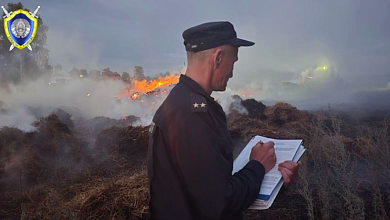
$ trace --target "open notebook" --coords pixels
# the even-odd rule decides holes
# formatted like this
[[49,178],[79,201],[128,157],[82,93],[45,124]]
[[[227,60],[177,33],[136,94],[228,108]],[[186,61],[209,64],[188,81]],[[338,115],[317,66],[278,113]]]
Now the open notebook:
[[264,142],[273,141],[275,144],[276,164],[270,171],[266,173],[263,179],[258,197],[257,198],[250,208],[251,209],[267,209],[271,206],[280,190],[283,184],[282,176],[278,168],[278,164],[283,162],[287,160],[291,160],[297,162],[304,153],[306,149],[302,144],[302,140],[287,140],[273,139],[261,136],[254,136],[244,148],[234,161],[233,166],[233,174],[242,169],[249,161],[251,150],[260,140]]

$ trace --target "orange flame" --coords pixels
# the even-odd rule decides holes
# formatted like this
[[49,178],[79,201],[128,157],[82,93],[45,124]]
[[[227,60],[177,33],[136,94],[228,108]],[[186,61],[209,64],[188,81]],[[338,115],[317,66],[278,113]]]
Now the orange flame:
[[136,93],[135,93],[129,97],[131,98],[129,99],[133,100],[138,99],[140,95],[137,91]]
[[[140,81],[136,80],[132,81],[130,85],[128,86],[122,91],[117,95],[117,99],[123,98],[125,97],[131,100],[138,99],[140,94],[140,93],[144,93],[148,95],[150,94],[150,92],[158,88],[169,86],[173,84],[174,84],[178,83],[180,75],[167,75],[169,76],[159,77],[157,79],[149,80],[149,81],[145,79],[145,80]],[[156,92],[152,94],[156,96],[157,96],[158,92]]]

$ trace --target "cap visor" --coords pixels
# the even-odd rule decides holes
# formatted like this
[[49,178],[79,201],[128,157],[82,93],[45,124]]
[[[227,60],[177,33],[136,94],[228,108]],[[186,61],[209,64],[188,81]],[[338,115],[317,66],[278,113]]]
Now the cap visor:
[[256,43],[249,41],[237,38],[236,38],[230,41],[230,43],[231,45],[239,47],[242,46],[252,46]]

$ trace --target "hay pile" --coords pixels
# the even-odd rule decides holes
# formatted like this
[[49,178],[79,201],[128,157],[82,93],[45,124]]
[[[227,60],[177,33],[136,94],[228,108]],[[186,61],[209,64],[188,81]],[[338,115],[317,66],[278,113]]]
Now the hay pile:
[[144,127],[138,126],[139,127],[126,126],[128,127],[119,126],[115,126],[110,128],[102,130],[97,137],[96,142],[95,149],[101,153],[120,155],[127,157],[131,157],[139,153],[143,153],[147,150],[148,140],[148,126]]
[[139,172],[140,170],[144,168],[147,152],[148,140],[148,127],[140,127],[142,126],[135,127],[129,126],[125,127],[121,126],[114,126],[107,129],[103,129],[97,136],[94,149],[95,154],[95,158],[99,158],[99,163],[94,164],[93,168],[90,169],[90,172],[101,177],[109,177],[117,175],[119,173],[126,173],[131,174]]
[[36,117],[39,117],[43,115],[47,115],[51,113],[54,113],[60,120],[63,124],[67,125],[70,129],[74,127],[73,122],[71,119],[72,115],[70,114],[62,108],[66,108],[68,107],[58,108],[46,107],[40,106],[36,107],[28,106],[27,108],[27,112],[32,115]]
[[96,178],[86,179],[82,182],[65,185],[51,185],[41,189],[28,192],[4,192],[4,198],[0,202],[0,219],[41,219],[49,220],[56,219],[135,219],[147,219],[148,215],[148,195],[149,191],[147,181],[146,172],[141,172],[131,176],[122,175],[109,180],[95,177]]
[[241,114],[235,111],[228,115],[228,127],[233,137],[243,137],[246,141],[254,135],[260,135],[272,138],[278,138],[282,139],[287,138],[291,139],[294,138],[306,139],[308,136],[307,130],[310,124],[310,118],[308,113],[300,110],[286,103],[278,103],[272,106],[266,106],[260,102],[252,99],[242,101],[242,105],[246,107],[248,111],[248,114]]
[[[38,130],[31,132],[24,132],[16,128],[4,127],[0,129],[0,197],[0,219],[148,219],[148,183],[146,173],[146,164],[148,137],[148,127],[132,126],[138,119],[134,117],[118,120],[102,117],[86,120],[73,121],[73,129],[61,121],[69,119],[65,111],[61,118],[54,114],[39,119],[33,124]],[[234,110],[227,116],[229,129],[235,140],[240,140],[244,146],[253,135],[261,135],[273,138],[299,138],[309,142],[309,146],[323,145],[330,146],[326,140],[343,140],[339,146],[351,152],[361,155],[383,155],[383,152],[372,151],[375,140],[369,130],[361,130],[365,135],[356,131],[359,125],[350,121],[346,124],[341,123],[333,114],[313,114],[302,111],[286,103],[278,103],[272,106],[267,106],[252,99],[242,101],[242,105],[248,110],[248,114],[241,114]],[[271,210],[266,212],[247,211],[245,215],[250,219],[267,216],[270,218],[283,216],[287,219],[307,217],[303,198],[295,187],[282,192]],[[348,134],[335,134],[338,123],[347,128]],[[286,210],[286,205],[291,201],[295,201]],[[323,139],[323,134],[333,138]],[[306,156],[311,155],[310,148]]]
[[79,219],[146,219],[148,216],[148,201],[149,191],[147,177],[145,172],[141,172],[140,174],[135,174],[134,176],[124,177],[116,181],[109,183],[104,183],[89,190],[79,194],[72,199],[69,203],[70,206],[78,210],[79,215]]
[[[68,219],[99,219],[103,220],[108,219],[147,219],[148,213],[148,188],[146,175],[145,171],[131,176],[120,175],[114,179],[107,180],[99,178],[90,179],[86,179],[82,182],[69,185],[49,186],[41,190],[23,194],[13,193],[7,193],[5,198],[9,199],[7,210],[0,208],[0,217],[7,219]],[[3,214],[7,211],[7,215]]]
[[[249,139],[255,135],[260,135],[278,139],[303,139],[307,143],[311,138],[314,131],[319,128],[325,131],[330,132],[338,131],[338,134],[349,152],[355,153],[361,155],[369,155],[372,147],[372,139],[375,134],[370,134],[370,128],[365,126],[367,121],[366,117],[360,118],[355,116],[351,116],[344,112],[335,111],[331,109],[327,111],[322,110],[314,112],[302,111],[289,104],[280,102],[271,106],[267,106],[253,99],[241,100],[242,105],[248,110],[248,114],[241,114],[234,110],[227,117],[228,127],[233,138],[242,138],[245,144]],[[368,125],[377,126],[385,126],[383,118],[369,116]],[[390,126],[387,131],[390,132]]]
[[[144,219],[147,211],[147,179],[145,173],[145,165],[148,136],[148,127],[142,127],[122,126],[130,122],[122,120],[111,121],[111,127],[100,130],[92,145],[80,137],[80,133],[74,134],[69,129],[59,118],[56,114],[52,114],[47,117],[36,120],[33,124],[37,129],[32,132],[24,132],[16,128],[4,127],[0,130],[0,193],[3,197],[0,201],[0,219],[97,219],[95,213],[99,213],[100,219]],[[96,122],[102,119],[95,119]]]
[[[61,122],[56,114],[52,114],[45,118],[40,118],[32,124],[38,129],[35,131],[26,133],[16,128],[9,127],[5,127],[0,130],[0,163],[3,168],[1,183],[4,189],[21,189],[36,186],[43,182],[48,182],[66,176],[72,175],[73,171],[71,168],[82,167],[88,160],[86,152],[87,144],[86,142],[72,135],[67,126]],[[69,166],[69,169],[62,168]]]
[[139,117],[132,116],[128,116],[123,119],[113,119],[106,117],[96,117],[92,119],[87,120],[81,119],[76,122],[77,124],[77,129],[76,127],[77,132],[81,132],[81,133],[83,137],[87,136],[92,138],[96,138],[97,135],[104,129],[109,128],[113,126],[127,126],[132,125],[140,121]]

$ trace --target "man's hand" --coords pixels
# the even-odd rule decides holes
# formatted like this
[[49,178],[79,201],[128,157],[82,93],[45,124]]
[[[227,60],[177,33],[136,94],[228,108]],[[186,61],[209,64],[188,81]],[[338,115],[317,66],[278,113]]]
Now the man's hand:
[[294,181],[298,173],[298,168],[301,163],[300,161],[296,162],[290,161],[286,161],[282,163],[281,162],[278,166],[278,169],[281,173],[283,178],[284,184],[285,187],[287,185]]
[[264,142],[259,142],[252,148],[250,156],[250,160],[256,160],[260,162],[264,167],[265,168],[265,172],[267,172],[275,166],[276,162],[276,157],[274,147],[274,142],[270,141],[271,142],[262,143]]

